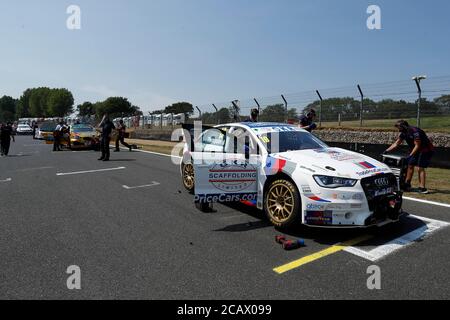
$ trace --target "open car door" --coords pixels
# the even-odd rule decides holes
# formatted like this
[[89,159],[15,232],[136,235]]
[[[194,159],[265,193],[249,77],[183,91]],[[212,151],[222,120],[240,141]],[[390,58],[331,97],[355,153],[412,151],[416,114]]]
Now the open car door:
[[[198,204],[208,204],[216,202],[256,202],[257,198],[258,182],[258,168],[257,161],[246,150],[245,144],[241,145],[237,142],[237,137],[230,133],[228,128],[224,128],[202,127],[201,133],[190,134],[191,138],[185,140],[190,142],[190,156],[194,167],[195,175],[195,202]],[[183,126],[184,129],[191,133],[192,126]]]

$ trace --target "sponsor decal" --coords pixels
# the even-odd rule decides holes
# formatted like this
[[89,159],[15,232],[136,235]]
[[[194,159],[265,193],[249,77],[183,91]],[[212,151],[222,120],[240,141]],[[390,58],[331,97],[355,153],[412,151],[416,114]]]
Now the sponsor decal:
[[301,185],[301,186],[303,193],[311,193],[312,190],[311,189],[309,185]]
[[358,166],[364,169],[373,169],[377,168],[376,166],[366,161],[357,163],[354,163]]
[[255,200],[251,200],[253,201],[241,201],[242,204],[249,206],[256,207],[257,205],[257,201]]
[[307,206],[307,210],[316,211],[322,211],[326,208],[325,207],[324,205],[316,204],[308,204]]
[[307,224],[316,225],[331,225],[333,220],[333,212],[331,211],[306,211],[305,214],[305,219]]
[[318,202],[330,203],[331,201],[323,199],[317,196],[309,196],[308,198],[311,200]]
[[331,159],[338,161],[344,161],[360,159],[362,157],[356,154],[345,153],[340,151],[329,149],[317,149],[313,151],[321,154],[325,154],[329,155]]
[[367,170],[355,173],[359,176],[365,176],[375,174],[381,174],[387,171],[387,169],[381,168],[374,168],[376,169]]
[[283,159],[279,159],[271,157],[268,157],[267,160],[265,168],[265,171],[266,175],[273,175],[278,173],[282,171],[285,166],[287,161]]
[[241,193],[237,194],[233,194],[229,193],[230,194],[196,194],[194,198],[194,202],[197,203],[211,203],[218,202],[222,203],[227,202],[236,202],[249,201],[251,202],[256,201],[257,197],[256,193],[241,194]]
[[257,178],[257,171],[255,167],[247,163],[239,164],[233,164],[223,163],[215,165],[209,170],[208,177],[209,183],[217,189],[226,192],[239,192],[250,188],[256,182]]
[[394,189],[392,188],[383,188],[385,189],[378,190],[374,192],[374,197],[383,196],[388,194],[392,194],[394,191]]

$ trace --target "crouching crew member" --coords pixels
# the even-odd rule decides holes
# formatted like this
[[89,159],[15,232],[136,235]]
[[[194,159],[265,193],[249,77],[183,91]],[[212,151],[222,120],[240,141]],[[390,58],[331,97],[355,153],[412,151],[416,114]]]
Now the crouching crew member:
[[405,191],[411,191],[411,183],[414,173],[415,167],[418,167],[419,181],[419,187],[418,192],[424,194],[428,194],[428,191],[426,187],[426,170],[429,166],[434,152],[434,146],[424,131],[419,128],[411,126],[404,120],[399,120],[394,126],[399,130],[400,134],[396,142],[385,151],[386,153],[397,149],[405,140],[411,150],[407,160],[408,162],[408,166]]
[[307,116],[303,115],[300,118],[300,128],[304,129],[309,132],[311,132],[317,128],[317,126],[314,122],[315,116],[316,118],[316,114],[315,110],[311,109],[306,115]]

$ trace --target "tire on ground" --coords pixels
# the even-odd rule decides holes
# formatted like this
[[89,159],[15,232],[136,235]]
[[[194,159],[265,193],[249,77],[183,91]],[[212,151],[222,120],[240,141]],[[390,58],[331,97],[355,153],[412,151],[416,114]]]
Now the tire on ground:
[[184,187],[189,193],[193,194],[195,189],[195,177],[194,168],[192,163],[182,163],[181,167],[182,175],[182,183]]
[[286,229],[301,223],[301,202],[298,190],[294,183],[286,179],[277,179],[270,183],[264,195],[264,210],[268,218],[273,225],[282,229]]

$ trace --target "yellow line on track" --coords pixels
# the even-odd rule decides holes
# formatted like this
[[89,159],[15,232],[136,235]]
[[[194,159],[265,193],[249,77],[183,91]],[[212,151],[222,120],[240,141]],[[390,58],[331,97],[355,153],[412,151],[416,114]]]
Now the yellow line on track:
[[281,274],[302,266],[309,263],[327,256],[341,251],[350,246],[352,246],[370,239],[374,237],[370,235],[366,235],[360,237],[337,244],[325,249],[286,264],[273,269],[276,273]]

